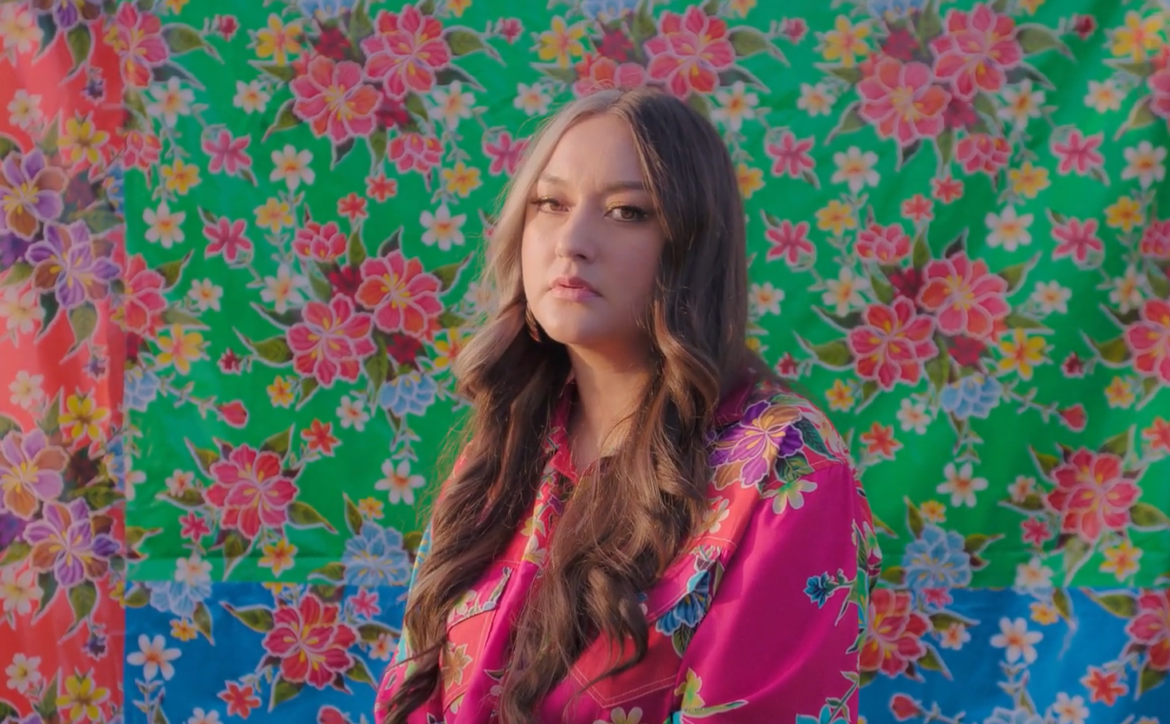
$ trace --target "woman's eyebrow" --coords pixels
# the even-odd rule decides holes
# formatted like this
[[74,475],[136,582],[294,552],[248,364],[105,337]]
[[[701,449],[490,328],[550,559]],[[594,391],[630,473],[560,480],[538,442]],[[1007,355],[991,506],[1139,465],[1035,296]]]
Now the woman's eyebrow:
[[[608,183],[601,189],[606,192],[623,191],[646,191],[646,185],[641,179],[636,180],[625,180]],[[538,179],[550,185],[559,186],[564,186],[567,182],[563,178],[547,173],[543,173]]]

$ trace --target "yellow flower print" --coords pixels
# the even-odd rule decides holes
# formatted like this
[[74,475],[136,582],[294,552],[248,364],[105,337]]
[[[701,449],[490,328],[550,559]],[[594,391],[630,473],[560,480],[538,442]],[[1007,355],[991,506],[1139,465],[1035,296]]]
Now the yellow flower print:
[[432,367],[436,373],[450,369],[456,358],[470,338],[470,334],[459,328],[450,328],[443,335],[437,336],[432,344],[435,351],[435,355],[432,360]]
[[182,642],[190,641],[196,638],[198,632],[191,621],[185,618],[172,621],[171,626],[171,633],[172,637]]
[[552,29],[541,34],[540,39],[541,46],[538,51],[539,59],[546,61],[555,60],[560,67],[568,67],[572,58],[582,56],[585,51],[581,40],[584,34],[584,28],[580,26],[567,27],[562,17],[555,17],[552,22]]
[[820,230],[830,231],[836,236],[842,235],[846,229],[856,228],[856,221],[851,207],[837,200],[831,200],[825,207],[816,211],[817,225]]
[[1106,560],[1100,566],[1100,572],[1113,573],[1119,582],[1123,581],[1139,571],[1140,566],[1139,562],[1143,552],[1135,547],[1129,539],[1124,539],[1121,543],[1115,546],[1105,549],[1103,553]]
[[1164,22],[1162,14],[1155,14],[1143,19],[1136,11],[1128,11],[1124,26],[1113,31],[1111,51],[1117,57],[1128,57],[1130,61],[1139,62],[1145,60],[1150,51],[1156,51],[1164,42],[1160,35]]
[[120,580],[114,583],[110,591],[110,598],[115,601],[123,605],[125,605],[126,596],[125,581]]
[[176,370],[182,375],[190,374],[191,362],[205,358],[204,352],[205,342],[201,334],[197,332],[187,332],[179,325],[171,325],[168,337],[165,333],[158,338],[159,353],[156,358],[157,363],[162,366],[173,364]]
[[441,174],[446,190],[461,197],[466,197],[475,189],[481,185],[479,168],[469,167],[462,161],[458,161],[452,169],[442,169]]
[[290,378],[277,376],[270,385],[266,388],[273,406],[287,408],[294,402],[294,388],[295,378]]
[[839,378],[834,381],[833,386],[826,392],[826,396],[831,409],[841,411],[847,410],[853,407],[855,399],[851,388]]
[[84,161],[92,165],[98,164],[101,160],[101,150],[109,140],[108,132],[97,129],[89,114],[83,118],[79,116],[67,119],[64,124],[64,129],[59,141],[62,154],[72,166]]
[[1106,208],[1106,224],[1113,228],[1120,228],[1127,232],[1144,222],[1144,215],[1140,203],[1134,198],[1127,196],[1123,196],[1112,205]]
[[922,503],[920,507],[920,511],[923,518],[928,521],[937,524],[941,524],[945,523],[946,517],[946,506],[939,501],[929,500]]
[[262,547],[263,555],[259,561],[261,567],[271,568],[274,576],[278,577],[285,571],[293,567],[297,548],[285,538],[282,538],[274,544],[267,544]]
[[64,684],[65,692],[57,696],[56,701],[57,709],[67,715],[68,721],[72,724],[86,720],[93,722],[101,721],[102,715],[101,706],[109,697],[109,689],[98,687],[92,677],[92,672],[88,671],[84,674],[76,673],[66,678]]
[[286,65],[290,55],[295,55],[301,52],[302,48],[299,40],[302,30],[299,24],[295,22],[285,25],[279,16],[271,14],[268,19],[267,27],[255,32],[256,52],[258,57],[264,59],[272,57],[278,65]]
[[740,192],[744,199],[749,198],[757,191],[764,187],[763,176],[763,170],[752,168],[741,162],[736,166],[737,178]]
[[733,13],[739,17],[745,17],[757,4],[757,0],[730,0],[730,7]]
[[703,681],[692,669],[688,669],[685,681],[674,692],[676,696],[681,694],[681,712],[684,717],[690,717],[701,718],[736,709],[745,705],[748,701],[740,700],[724,704],[712,705],[707,705],[700,694]]
[[1004,335],[999,344],[999,349],[1004,356],[998,363],[999,373],[1006,373],[1017,370],[1022,379],[1027,380],[1031,379],[1034,367],[1044,362],[1047,345],[1044,339],[1040,337],[1028,337],[1025,331],[1021,329],[1014,329]]
[[384,516],[384,506],[381,501],[371,497],[367,497],[358,502],[358,507],[359,511],[364,518],[375,520],[381,520]]
[[688,669],[685,680],[674,693],[682,696],[681,706],[683,710],[694,710],[704,707],[704,702],[699,692],[702,686],[702,680],[692,669]]
[[269,229],[274,234],[282,228],[290,227],[294,224],[292,213],[287,201],[279,201],[275,198],[269,198],[264,205],[255,209],[256,226]]
[[1059,620],[1060,616],[1059,612],[1052,604],[1045,602],[1035,602],[1031,604],[1031,617],[1034,622],[1043,625],[1050,625]]
[[272,594],[275,600],[279,600],[287,592],[297,589],[298,585],[293,583],[270,582],[266,582],[261,585]]
[[162,167],[161,169],[166,189],[182,195],[187,194],[190,189],[198,185],[200,181],[200,171],[197,165],[185,163],[182,159],[176,159],[172,165]]
[[61,430],[68,434],[71,439],[78,439],[85,437],[95,441],[104,438],[101,425],[110,415],[109,409],[98,406],[95,400],[87,393],[72,394],[66,399],[65,410],[59,415],[59,423]]
[[839,15],[835,22],[835,29],[824,34],[822,38],[822,54],[825,60],[830,62],[839,61],[843,67],[852,67],[857,64],[858,56],[865,57],[869,55],[870,49],[864,40],[870,35],[870,29],[864,24],[853,26],[845,15]]
[[1106,398],[1110,407],[1119,408],[1127,408],[1135,402],[1135,395],[1132,387],[1127,381],[1120,377],[1114,377],[1112,381],[1105,391]]
[[1048,170],[1042,167],[1034,167],[1031,161],[1024,163],[1020,169],[1013,169],[1008,172],[1013,191],[1029,199],[1035,198],[1038,193],[1050,185],[1048,178]]

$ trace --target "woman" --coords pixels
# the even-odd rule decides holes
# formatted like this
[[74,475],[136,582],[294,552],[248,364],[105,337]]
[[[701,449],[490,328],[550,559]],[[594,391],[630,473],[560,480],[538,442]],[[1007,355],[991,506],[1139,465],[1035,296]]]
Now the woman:
[[869,512],[843,442],[815,407],[784,390],[746,346],[746,266],[744,213],[730,156],[714,128],[688,105],[658,91],[603,91],[565,107],[534,140],[506,198],[488,250],[484,282],[497,294],[485,323],[458,358],[457,379],[475,410],[468,441],[441,493],[416,564],[398,656],[383,679],[376,707],[379,722],[686,722],[855,722],[861,626],[877,561]]

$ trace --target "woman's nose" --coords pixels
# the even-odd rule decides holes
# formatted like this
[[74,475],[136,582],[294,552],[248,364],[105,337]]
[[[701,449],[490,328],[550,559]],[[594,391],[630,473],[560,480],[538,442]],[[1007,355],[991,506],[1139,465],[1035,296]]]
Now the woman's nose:
[[556,255],[564,258],[591,259],[595,251],[596,225],[594,214],[582,205],[577,205],[569,211],[564,223],[558,228],[555,250]]

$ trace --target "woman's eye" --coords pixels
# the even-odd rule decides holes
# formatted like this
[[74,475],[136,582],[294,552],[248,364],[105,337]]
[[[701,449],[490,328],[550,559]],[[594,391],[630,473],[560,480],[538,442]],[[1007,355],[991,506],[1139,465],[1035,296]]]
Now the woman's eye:
[[647,212],[638,207],[625,205],[626,206],[618,206],[611,209],[610,214],[621,221],[628,222],[635,222],[645,220],[648,216]]
[[551,211],[556,212],[563,211],[565,207],[559,200],[551,197],[541,197],[534,202],[539,211]]

